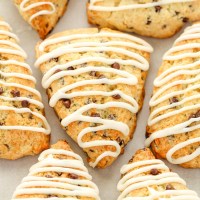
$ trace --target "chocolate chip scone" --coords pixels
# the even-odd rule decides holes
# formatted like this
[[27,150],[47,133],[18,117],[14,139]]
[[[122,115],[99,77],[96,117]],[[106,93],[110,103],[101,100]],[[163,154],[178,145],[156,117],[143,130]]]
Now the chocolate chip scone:
[[43,87],[47,90],[50,106],[54,108],[66,132],[82,147],[89,157],[89,162],[92,167],[99,166],[97,167],[104,168],[110,165],[123,151],[124,147],[132,137],[136,124],[136,116],[142,105],[144,92],[144,84],[149,66],[149,58],[152,47],[144,41],[135,37],[108,29],[99,30],[95,28],[72,30],[56,34],[38,45],[36,49],[37,53],[37,57],[36,66],[39,67],[44,75],[42,82]]
[[200,24],[194,24],[194,25],[186,29],[182,36],[178,38],[173,47],[165,54],[163,63],[158,72],[158,76],[154,82],[154,90],[152,99],[150,101],[151,113],[148,121],[146,146],[151,146],[153,151],[157,157],[165,158],[170,162],[174,164],[179,164],[187,168],[200,168],[200,89],[200,31]]
[[146,148],[137,151],[134,156],[129,162],[129,164],[122,166],[121,171],[122,177],[118,184],[118,190],[122,193],[117,200],[156,200],[160,199],[183,200],[200,200],[196,192],[192,191],[188,189],[184,180],[180,178],[177,174],[173,172],[160,160],[156,159],[150,149]]
[[44,116],[44,107],[42,103],[40,93],[35,88],[36,81],[32,74],[30,66],[25,63],[26,54],[18,44],[18,37],[11,32],[11,27],[0,18],[0,158],[11,159],[16,159],[28,155],[38,154],[49,146],[49,138],[50,128]]
[[66,10],[68,2],[68,0],[13,0],[24,20],[28,22],[38,33],[41,39],[44,39],[53,29]]
[[99,191],[96,185],[92,182],[92,178],[84,164],[81,157],[77,154],[73,152],[67,142],[60,140],[49,149],[42,152],[39,158],[39,162],[31,167],[28,176],[23,179],[21,184],[19,185],[14,193],[12,200],[18,199],[23,200],[27,199],[42,200],[46,199],[57,200],[57,199],[62,200],[66,199],[73,200],[77,199],[84,200],[100,200]]
[[200,0],[141,0],[90,0],[88,4],[88,19],[90,23],[97,25],[101,27],[106,27],[120,30],[129,32],[133,32],[141,35],[153,37],[158,38],[165,38],[169,37],[173,35],[182,28],[185,23],[189,21],[195,21],[200,20]]

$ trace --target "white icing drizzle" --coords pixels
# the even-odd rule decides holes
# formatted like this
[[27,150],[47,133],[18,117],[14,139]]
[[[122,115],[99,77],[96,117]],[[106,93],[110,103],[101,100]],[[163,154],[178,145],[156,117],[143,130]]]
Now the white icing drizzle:
[[42,120],[46,128],[45,130],[45,128],[41,128],[30,126],[0,126],[0,130],[27,130],[37,132],[42,132],[46,134],[49,134],[50,132],[50,128],[46,119],[42,114],[35,112],[32,111],[28,108],[15,108],[7,106],[0,106],[0,110],[3,111],[14,111],[16,113],[30,113],[38,118]]
[[0,26],[6,27],[10,30],[8,31],[12,31],[12,27],[6,22],[4,21],[0,21]]
[[[125,165],[121,168],[121,173],[123,177],[119,182],[117,187],[121,194],[118,199],[119,200],[152,200],[157,199],[161,200],[166,199],[176,200],[174,199],[181,200],[199,200],[199,199],[196,192],[189,190],[170,190],[158,191],[154,190],[151,186],[156,185],[162,185],[172,183],[179,183],[185,185],[186,185],[185,181],[178,176],[178,174],[169,171],[168,167],[160,160],[154,159],[150,160],[140,161]],[[132,197],[128,196],[131,192],[135,190],[141,189],[143,188],[147,188],[149,192],[149,196],[141,197],[143,196],[134,197],[136,196]],[[153,169],[163,170],[167,172],[162,172],[161,174],[155,175],[148,175],[142,174],[148,172]],[[168,196],[168,199],[163,197]]]
[[[73,152],[61,149],[50,149],[45,151],[40,155],[39,159],[39,163],[35,164],[30,168],[30,172],[27,177],[24,178],[21,183],[16,190],[13,196],[13,200],[18,199],[17,197],[18,195],[33,194],[41,194],[56,195],[60,195],[71,196],[71,198],[67,197],[59,198],[61,197],[54,198],[50,197],[50,199],[69,200],[76,200],[78,196],[89,198],[93,198],[96,200],[100,200],[99,191],[96,185],[92,182],[92,178],[89,174],[87,168],[85,167],[81,157]],[[54,172],[58,173],[61,172],[65,173],[74,174],[82,177],[85,179],[75,179],[59,177],[52,177],[52,178],[40,176],[37,174],[41,172],[43,173],[50,172]],[[72,157],[75,159],[60,159],[54,158],[54,155],[63,155]],[[32,198],[30,199],[42,200],[46,198]],[[29,199],[29,197],[22,199]]]
[[[71,123],[77,121],[81,121],[100,124],[98,127],[89,127],[82,130],[78,135],[77,141],[80,147],[85,148],[89,148],[97,146],[114,146],[116,150],[115,152],[107,151],[97,157],[96,161],[89,164],[94,167],[104,158],[108,156],[117,157],[121,151],[120,145],[115,141],[103,140],[99,140],[88,142],[83,142],[82,139],[84,135],[91,132],[110,129],[120,131],[124,136],[128,136],[129,132],[129,127],[125,124],[121,122],[95,117],[86,116],[83,114],[93,108],[98,109],[104,109],[112,107],[128,109],[132,113],[137,113],[139,107],[137,101],[132,97],[119,90],[109,91],[111,92],[101,91],[84,91],[72,92],[70,91],[82,86],[100,84],[116,85],[119,84],[136,85],[138,81],[136,76],[126,71],[119,69],[115,69],[110,67],[96,66],[89,65],[85,67],[78,68],[74,70],[65,70],[71,66],[75,66],[90,62],[97,62],[111,65],[116,62],[122,65],[130,65],[145,71],[149,69],[149,63],[144,57],[140,55],[122,47],[131,48],[147,52],[152,52],[153,50],[151,46],[144,41],[135,37],[126,34],[118,33],[112,33],[103,31],[103,32],[91,34],[77,34],[48,39],[40,44],[39,49],[42,54],[36,61],[35,66],[38,67],[48,61],[68,53],[101,52],[115,52],[130,57],[130,59],[108,58],[101,55],[97,56],[86,56],[66,63],[61,65],[55,65],[45,73],[41,83],[46,90],[55,81],[66,76],[75,76],[93,71],[96,72],[112,73],[120,77],[113,79],[105,78],[79,81],[68,85],[61,88],[51,96],[49,103],[51,107],[54,107],[59,100],[64,99],[71,99],[75,97],[92,96],[98,95],[108,97],[115,95],[120,95],[122,99],[128,103],[122,102],[116,102],[112,101],[104,104],[98,104],[92,103],[84,106],[65,118],[61,122],[62,126],[66,127]],[[105,37],[111,37],[115,39],[109,42],[97,42],[85,41],[73,42],[77,39],[102,38]],[[46,52],[45,50],[48,46],[57,44],[60,43],[66,43],[66,45],[62,45],[52,51]],[[119,39],[125,39],[131,41],[129,42],[123,41]],[[56,73],[54,73],[58,70],[64,70]]]
[[95,5],[100,2],[105,2],[105,0],[90,0],[89,9],[90,10],[99,11],[110,12],[119,11],[135,9],[148,8],[154,7],[157,6],[172,4],[179,3],[186,3],[196,1],[194,0],[158,0],[157,2],[143,3],[139,4],[139,3],[125,5],[113,6],[105,6]]
[[[199,89],[200,84],[194,82],[199,82],[200,78],[200,69],[196,69],[200,64],[198,57],[200,57],[200,52],[191,52],[192,49],[200,47],[200,43],[197,42],[184,44],[177,44],[180,42],[193,39],[200,39],[200,24],[194,24],[194,25],[186,29],[184,33],[180,38],[176,40],[175,45],[178,45],[169,50],[164,56],[164,60],[176,61],[176,60],[188,58],[188,57],[197,58],[195,62],[184,65],[176,66],[170,68],[165,71],[161,74],[155,79],[154,84],[156,87],[160,87],[154,95],[150,101],[150,106],[153,107],[165,101],[178,95],[182,95],[189,92]],[[196,100],[200,99],[200,94],[197,93],[192,96],[186,97],[182,100],[178,102],[173,103],[169,105],[162,106],[156,109],[151,113],[148,121],[148,125],[151,126],[155,124],[172,116],[176,115],[185,111],[196,109],[200,109],[200,104],[188,105],[186,104],[190,101],[196,99]],[[195,130],[200,129],[200,124],[198,124],[200,117],[195,118],[191,118],[186,121],[171,127],[166,128],[155,132],[146,140],[146,146],[150,146],[150,145],[155,139],[188,132],[189,133]],[[195,143],[200,142],[200,137],[196,137],[198,138],[189,139],[176,145],[171,149],[167,152],[166,157],[168,161],[174,164],[180,164],[188,162],[194,159],[200,155],[200,147],[195,150],[192,154],[181,157],[177,159],[173,159],[173,154],[179,150],[190,145]],[[195,84],[185,89],[171,92],[167,94],[162,96],[162,93],[174,86],[180,85],[192,84],[192,83],[196,83]],[[191,75],[192,77],[188,79],[184,80],[176,80],[176,77],[181,75]],[[170,111],[165,114],[158,114],[165,110],[173,109],[177,106],[181,106],[184,105],[182,108]],[[178,52],[186,50],[184,53],[178,53]],[[171,84],[167,82],[172,81]],[[198,123],[195,125],[194,123]],[[175,79],[174,81],[171,80]]]
[[[0,109],[0,111],[13,111],[16,113],[29,113],[33,115],[42,120],[43,124],[38,124],[38,127],[30,126],[3,126],[5,125],[0,126],[0,130],[21,130],[26,131],[41,132],[45,134],[50,134],[50,128],[48,123],[45,117],[41,114],[40,113],[31,111],[29,108],[17,108],[6,106],[2,106],[1,104]],[[18,78],[28,80],[34,83],[36,83],[36,79],[31,75],[19,73],[11,72],[4,72],[0,70],[0,75],[1,77],[5,77],[9,81],[4,81],[0,80],[0,85],[7,87],[19,88],[28,91],[33,94],[36,95],[41,101],[41,96],[39,92],[34,88],[18,83],[10,82],[10,78]],[[7,46],[9,47],[0,48],[0,53],[3,53],[15,55],[19,56],[25,59],[27,57],[26,54],[22,48],[17,44],[13,41],[11,41],[4,39],[0,39],[0,45]],[[18,102],[27,101],[32,104],[42,109],[44,108],[43,104],[40,101],[26,97],[15,97],[13,98],[4,96],[2,95],[4,94],[0,95],[0,99],[4,101],[13,101]],[[4,66],[13,65],[19,66],[29,70],[29,72],[32,72],[30,67],[28,64],[15,60],[0,60],[0,65]],[[19,40],[16,35],[10,32],[12,30],[8,23],[4,22],[5,21],[0,21],[0,27],[7,27],[5,28],[9,30],[8,31],[2,30],[0,30],[0,35],[5,36],[12,37],[17,43]],[[44,124],[44,128],[42,127]]]
[[[59,43],[66,42],[77,39],[95,38],[98,37],[106,37],[117,38],[126,39],[131,41],[136,44],[130,44],[132,45],[136,46],[134,47],[140,50],[144,50],[148,52],[152,52],[153,50],[153,48],[145,41],[137,37],[131,35],[118,33],[107,32],[103,30],[99,33],[89,34],[75,34],[66,36],[62,36],[58,38],[49,38],[49,39],[42,42],[39,46],[39,50],[41,51],[45,51],[45,48],[51,45],[53,45]],[[126,42],[125,44],[127,44]]]
[[[32,14],[30,18],[29,17],[29,22],[31,23],[33,19],[34,19],[39,16],[46,15],[50,15],[54,13],[55,13],[56,9],[55,5],[52,2],[48,1],[43,1],[32,3],[34,2],[30,3],[30,0],[22,0],[21,4],[20,5],[20,9],[22,12],[26,12],[39,7],[41,6],[45,6],[49,5],[51,8],[51,10],[42,10],[35,12],[37,13]],[[25,5],[30,4],[27,6]]]

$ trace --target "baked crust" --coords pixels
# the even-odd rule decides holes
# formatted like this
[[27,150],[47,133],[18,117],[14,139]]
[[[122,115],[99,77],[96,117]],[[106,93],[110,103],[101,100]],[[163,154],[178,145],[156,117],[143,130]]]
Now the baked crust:
[[[33,76],[29,66],[25,62],[25,52],[18,46],[12,46],[17,45],[16,36],[10,32],[11,29],[9,25],[0,18],[0,71],[1,75],[0,82],[0,127],[0,158],[8,159],[12,159],[12,160],[20,158],[24,156],[38,154],[43,150],[49,148],[49,135],[50,131],[49,127],[46,127],[46,122],[48,124],[45,118],[41,119],[40,117],[44,118],[44,110],[42,102],[41,104],[41,99],[38,93],[35,89],[35,84]],[[35,128],[42,128],[39,132],[39,130],[34,131]],[[28,109],[27,111],[19,112],[23,109]],[[13,54],[9,52],[10,50],[14,52]],[[16,126],[16,128],[12,129],[13,126]],[[5,127],[7,126],[12,126],[9,128]],[[31,127],[29,131],[27,127]],[[41,131],[47,132],[43,134]],[[28,88],[22,88],[23,86]],[[9,109],[17,109],[15,110],[11,110]],[[22,54],[23,56],[17,54]],[[22,126],[23,128],[18,127]]]
[[[123,108],[108,107],[110,108],[100,109],[92,108],[84,114],[88,116],[97,115],[95,116],[107,120],[113,120],[109,123],[121,122],[127,125],[129,129],[129,134],[125,136],[117,130],[108,129],[95,131],[95,134],[91,132],[83,137],[84,142],[89,142],[98,140],[115,141],[121,146],[121,153],[123,153],[125,146],[132,137],[136,126],[136,117],[137,113],[131,113],[130,111]],[[88,29],[80,29],[67,31],[53,35],[42,43],[37,45],[36,49],[36,53],[38,60],[43,56],[51,52],[60,48],[67,49],[69,44],[74,44],[81,45],[82,42],[96,42],[104,46],[103,42],[112,42],[116,40],[121,42],[129,42],[133,45],[135,43],[127,39],[107,37],[93,37],[94,34],[101,34],[104,32],[111,34],[121,34],[120,32],[109,30],[111,29],[105,29],[99,30],[95,28],[90,28]],[[138,105],[138,111],[142,107],[144,95],[144,85],[147,73],[147,70],[142,70],[136,67],[125,64],[124,65],[120,64],[120,70],[122,70],[136,76],[138,80],[138,84],[134,85],[130,85],[119,83],[118,85],[100,84],[91,84],[80,86],[70,91],[69,93],[87,91],[100,91],[111,92],[115,90],[120,90],[131,97],[135,98]],[[110,51],[110,52],[88,50],[84,52],[74,52],[58,56],[54,59],[50,59],[46,62],[43,62],[38,65],[44,76],[51,69],[57,65],[62,65],[84,58],[91,58],[95,57],[111,59],[120,59],[123,61],[134,59],[120,53]],[[73,114],[74,112],[83,107],[93,103],[102,105],[113,101],[116,102],[127,102],[119,96],[116,99],[111,96],[93,95],[86,95],[84,96],[78,96],[71,99],[69,109],[64,105],[62,99],[55,104],[54,108],[61,122],[67,117]],[[49,99],[61,88],[76,82],[80,82],[86,80],[97,80],[104,76],[108,79],[115,79],[119,77],[114,70],[114,73],[106,72],[100,72],[92,74],[90,70],[89,72],[74,76],[65,76],[52,82],[48,88],[47,92]],[[116,151],[115,146],[109,145],[93,146],[89,148],[83,148],[89,158],[89,163],[94,163],[97,158],[102,154],[109,151],[113,152]],[[76,142],[79,134],[85,128],[97,125],[79,120],[71,123],[68,126],[64,128],[69,136],[73,138]],[[64,42],[53,44],[45,47],[44,51],[40,51],[39,48],[47,42],[62,37],[75,36],[78,34],[89,34],[89,36],[81,39],[79,38]],[[78,65],[72,65],[73,69],[75,70],[87,67],[93,65],[100,68],[100,66],[112,69],[111,64],[106,64],[102,62],[89,61]],[[150,53],[145,51],[134,48],[127,47],[126,43],[118,49],[124,49],[141,56],[149,62]],[[110,165],[117,157],[107,156],[98,162],[97,167],[104,168]],[[66,69],[62,73],[68,73]],[[83,48],[88,47],[87,44]]]
[[24,19],[26,21],[37,31],[41,39],[45,39],[47,35],[51,32],[56,25],[59,20],[64,14],[67,8],[68,0],[48,0],[43,1],[39,0],[32,0],[28,1],[25,5],[25,8],[35,3],[42,2],[53,3],[53,4],[55,7],[55,12],[48,14],[43,14],[36,17],[32,20],[30,21],[31,16],[32,16],[37,13],[43,11],[52,11],[52,7],[50,5],[46,4],[35,7],[26,11],[24,11],[20,8],[20,4],[24,1],[22,0],[14,0],[14,2],[18,9],[20,13]]
[[45,151],[41,154],[39,158],[39,162],[31,167],[30,172],[27,177],[25,177],[15,191],[12,199],[30,199],[35,198],[42,199],[63,198],[77,198],[83,200],[100,200],[99,196],[99,192],[97,186],[92,182],[92,178],[89,174],[80,156],[74,153],[71,148],[66,141],[60,139],[57,143],[52,145],[50,149]]
[[[182,28],[186,22],[190,21],[191,22],[195,21],[200,20],[200,10],[198,9],[200,6],[200,1],[198,0],[192,2],[182,2],[165,5],[149,7],[150,8],[143,8],[126,10],[118,11],[98,11],[89,9],[90,3],[87,4],[87,9],[88,19],[89,23],[94,24],[100,27],[104,27],[121,30],[121,31],[132,32],[136,33],[140,35],[152,37],[157,38],[167,38],[172,36],[178,32]],[[134,0],[111,0],[107,1],[103,0],[94,4],[94,5],[99,6],[116,7],[133,4],[137,1]],[[138,1],[144,3],[152,3],[151,0]]]
[[[169,161],[175,164],[179,164],[186,168],[200,168],[200,157],[198,153],[191,159],[181,162],[177,162],[179,158],[182,158],[186,156],[190,156],[198,151],[200,144],[199,140],[200,136],[200,130],[199,128],[192,130],[191,128],[199,124],[199,115],[200,105],[199,107],[200,100],[198,96],[200,90],[195,88],[199,84],[198,75],[198,71],[200,67],[198,61],[200,57],[198,56],[200,40],[199,36],[198,27],[200,27],[198,24],[194,24],[193,26],[189,27],[181,37],[177,41],[164,57],[164,60],[158,72],[158,76],[154,83],[153,97],[151,101],[155,105],[151,105],[151,114],[155,113],[149,120],[149,125],[147,127],[147,137],[152,137],[152,135],[159,131],[163,131],[169,135],[162,137],[162,133],[158,134],[151,144],[152,149],[157,158],[166,158],[170,151],[177,146],[196,139],[198,141],[186,144],[181,148],[179,147],[172,155],[172,160],[167,158]],[[152,124],[150,124],[156,117],[158,119],[166,114],[170,114],[162,119]],[[185,132],[183,128],[179,128],[176,134],[173,129],[178,126],[183,126],[189,130]],[[165,97],[165,95],[171,95],[167,98],[158,103],[156,103],[156,100]],[[156,110],[164,107],[167,106],[165,109],[155,114]],[[165,89],[158,97],[158,91]],[[165,87],[170,85],[170,84],[176,84],[171,87],[167,88]],[[185,127],[184,123],[189,123]],[[175,112],[173,115],[169,113]],[[193,124],[191,120],[197,120],[193,122]]]
[[[122,174],[121,180],[118,185],[118,190],[122,192],[118,200],[133,197],[139,197],[144,199],[147,198],[153,198],[153,195],[157,195],[156,197],[173,199],[173,196],[176,197],[180,196],[189,199],[199,199],[196,193],[192,191],[187,191],[189,190],[184,182],[178,175],[174,173],[161,161],[155,159],[155,157],[149,148],[145,148],[137,151],[130,161],[129,161],[128,165],[124,165],[121,170]],[[180,190],[180,193],[177,191]],[[131,187],[133,188],[131,191]],[[177,194],[174,193],[177,192]]]

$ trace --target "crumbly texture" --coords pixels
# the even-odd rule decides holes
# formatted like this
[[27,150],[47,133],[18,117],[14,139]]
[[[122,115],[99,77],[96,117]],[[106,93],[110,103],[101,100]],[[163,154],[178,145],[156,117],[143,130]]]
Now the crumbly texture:
[[[35,174],[34,176],[38,177],[55,178],[61,178],[59,179],[65,178],[78,179],[83,180],[87,180],[87,179],[83,177],[76,174],[72,174],[64,172],[59,172],[61,173],[51,171],[49,172],[43,172]],[[17,195],[15,199],[28,198],[39,198],[50,199],[54,197],[61,198],[74,198],[74,196],[70,196],[55,194],[26,194],[22,195]],[[63,140],[59,140],[57,143],[52,145],[51,148],[52,149],[66,150],[69,151],[73,152],[71,148],[67,142]],[[60,155],[53,155],[53,158],[61,160],[65,159],[76,160],[74,157],[66,156],[68,155],[64,155],[58,154]],[[77,199],[84,200],[96,200],[93,198],[85,197],[81,196],[76,196]],[[84,185],[84,187],[89,187],[86,185]],[[41,188],[40,186],[39,188]]]
[[[24,12],[20,9],[20,5],[23,0],[14,0],[14,2],[18,9],[20,13],[24,19],[26,21],[37,31],[41,39],[45,39],[47,35],[51,32],[59,20],[63,15],[67,7],[68,1],[69,0],[49,0],[45,2],[50,2],[54,4],[56,9],[56,10],[54,13],[46,15],[41,15],[35,18],[30,22],[29,21],[30,17],[34,14],[43,10],[46,10],[51,11],[52,9],[52,7],[48,5],[41,5],[37,7],[30,10]],[[27,7],[32,4],[34,3],[41,2],[41,0],[29,0],[25,5],[25,7]]]
[[[124,123],[129,126],[130,132],[128,136],[125,136],[117,130],[110,130],[98,131],[94,133],[88,133],[83,138],[83,142],[99,140],[115,140],[120,144],[122,149],[121,153],[123,153],[125,145],[129,142],[133,135],[136,125],[136,120],[137,114],[134,114],[127,110],[122,108],[109,108],[101,110],[92,109],[83,114],[88,116],[95,115],[105,119],[116,120]],[[126,94],[135,98],[138,103],[140,108],[142,107],[144,95],[144,85],[147,73],[147,72],[132,66],[120,65],[120,69],[135,75],[138,79],[138,84],[133,86],[124,84],[110,85],[105,84],[95,85],[86,85],[72,90],[69,92],[82,91],[92,91],[96,90],[109,92],[117,89],[122,91]],[[110,101],[125,102],[123,99],[114,99],[113,97],[99,96],[85,96],[83,97],[76,97],[72,99],[70,108],[65,107],[62,100],[58,101],[54,108],[61,122],[61,120],[83,106],[90,103],[103,104]],[[119,53],[109,52],[82,52],[80,53],[69,53],[61,56],[55,59],[51,59],[50,61],[45,63],[40,66],[40,70],[44,74],[55,65],[67,63],[66,62],[89,56],[100,56],[111,58],[133,59]],[[53,82],[47,90],[48,97],[50,98],[60,88],[78,81],[97,79],[102,76],[112,79],[119,77],[119,75],[109,73],[101,72],[94,74],[90,72],[75,76],[66,76]],[[99,124],[94,124],[81,121],[76,121],[64,128],[69,136],[70,136],[76,141],[79,133],[85,128],[92,126],[96,126]],[[87,153],[89,162],[94,162],[99,155],[106,151],[116,151],[115,146],[95,146],[97,147],[86,148],[83,150]],[[116,32],[109,29],[105,29],[99,30],[95,28],[88,29],[81,29],[68,31],[56,34],[49,38],[54,38],[67,35],[85,33],[94,34],[103,31]],[[107,41],[118,40],[117,38],[97,37],[98,38],[77,39],[69,42],[73,43],[81,41]],[[110,165],[117,158],[109,157],[105,157],[99,162],[97,167],[104,168]],[[92,62],[88,62],[82,65],[73,66],[74,70],[81,67],[94,66],[99,66],[112,67],[104,63]],[[130,50],[143,56],[149,61],[150,57],[149,53],[129,47],[121,47]],[[67,44],[67,42],[46,47],[45,52],[49,52],[61,45]],[[42,54],[37,47],[36,49],[38,58]],[[120,41],[130,41],[121,38]]]
[[[200,20],[200,1],[198,0],[193,2],[177,3],[167,5],[163,5],[154,7],[146,8],[135,9],[119,11],[107,12],[99,11],[95,11],[87,9],[88,19],[89,23],[94,24],[100,27],[106,27],[116,29],[123,31],[132,32],[145,36],[148,36],[158,38],[167,38],[172,36],[182,28],[186,22],[191,21],[195,21]],[[106,1],[108,0],[103,0],[95,4],[95,5],[111,7],[116,6],[116,7],[124,5],[128,5],[138,3],[150,3],[154,1],[152,0],[112,0]],[[89,8],[89,2],[88,5]]]
[[[196,130],[189,132],[170,136],[154,140],[151,145],[152,149],[155,154],[157,158],[166,158],[167,152],[177,144],[188,140],[194,138],[200,137],[200,129],[196,129]],[[174,126],[181,123],[185,122],[190,119],[193,114],[193,116],[199,112],[199,108],[195,108],[197,109],[193,109],[185,111],[167,118],[151,126],[147,126],[147,138],[153,133],[166,128]],[[181,59],[174,61],[163,61],[163,62],[158,72],[158,76],[159,75],[168,69],[176,66],[180,66],[192,63],[199,60],[200,57],[195,58],[189,58]],[[174,153],[172,158],[178,159],[177,158],[192,154],[195,150],[199,148],[200,142],[197,142],[180,149]],[[199,81],[196,81],[190,84],[180,84],[169,88],[169,89],[162,93],[162,96],[173,92],[183,90],[189,88],[193,85],[199,84]],[[174,107],[170,109],[167,109],[159,113],[155,117],[161,114],[165,114],[171,111],[179,110],[185,106],[192,105],[196,105],[200,103],[200,98],[194,99],[183,104],[179,106]],[[180,165],[186,168],[200,168],[200,155],[194,159],[188,162]],[[177,101],[181,101],[186,98],[194,95],[199,93],[199,89],[195,89],[185,93],[181,95],[177,95],[174,97]],[[172,79],[166,84],[169,84],[175,81],[181,80],[185,80],[197,77],[199,74],[193,75],[182,74]],[[157,105],[158,106],[151,107],[150,111],[152,112],[160,107],[168,105],[172,103],[172,99],[168,99]],[[184,53],[193,52],[199,52],[200,48],[196,48],[192,49],[184,50],[177,52],[170,54],[172,55],[179,55]],[[186,40],[178,43],[177,45],[193,43],[200,43],[200,39],[193,39],[191,40]],[[154,87],[153,94],[155,94],[162,86],[160,87]],[[199,69],[198,65],[191,70]]]
[[[141,161],[150,160],[156,159],[155,158],[155,157],[149,148],[146,148],[138,150],[129,162],[129,164]],[[165,189],[170,187],[176,190],[187,190],[187,188],[185,185],[178,183],[171,182],[171,183],[155,185],[151,185],[151,189],[152,188],[157,191],[163,191],[167,190],[168,189]],[[130,192],[127,196],[128,197],[147,197],[150,195],[147,187],[142,188],[138,189],[137,189]],[[151,171],[147,171],[149,172],[144,172],[137,175],[134,177],[138,177],[152,175]],[[168,172],[170,172],[170,169],[161,170],[156,169],[154,170],[158,170],[157,173],[160,174]],[[134,171],[141,168],[142,167],[135,167],[132,171]],[[147,166],[149,165],[144,165]],[[129,173],[130,171],[129,172],[126,173]],[[124,175],[126,175],[125,173]]]
[[[49,147],[49,136],[42,133],[30,131],[18,130],[0,130],[0,158],[9,159],[17,159],[24,156],[37,154]],[[44,127],[43,121],[34,115],[27,113],[16,113],[13,111],[6,111],[0,110],[0,126],[23,126]],[[37,100],[39,100],[38,96],[37,96],[29,91],[16,87],[5,86],[0,83],[0,90],[1,92],[0,96],[13,98],[12,92],[15,91],[19,92],[21,97],[25,97]],[[20,66],[14,65],[4,65],[0,64],[0,71],[7,73],[12,72],[24,74],[31,75],[31,72],[27,69]],[[0,77],[0,81],[3,81],[7,83],[19,83],[25,86],[35,88],[35,85],[32,81],[15,77],[5,77],[1,75]],[[8,106],[16,108],[22,108],[22,101],[7,101],[0,98],[0,106]],[[10,60],[14,60],[24,62],[24,57],[9,54],[1,53],[0,56],[0,61]],[[29,103],[28,107],[33,111],[44,115],[44,110],[37,106]],[[0,34],[0,40],[5,40],[17,43],[13,38]],[[12,47],[6,45],[0,44],[0,48],[7,48],[12,49]],[[0,30],[10,31],[4,26],[0,26]]]

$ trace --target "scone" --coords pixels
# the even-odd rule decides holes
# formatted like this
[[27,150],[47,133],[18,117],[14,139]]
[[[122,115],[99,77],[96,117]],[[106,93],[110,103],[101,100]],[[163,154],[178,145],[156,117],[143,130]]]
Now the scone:
[[150,149],[146,148],[137,151],[134,156],[130,161],[129,164],[122,166],[121,171],[122,177],[118,184],[118,190],[122,193],[117,200],[156,200],[160,199],[165,200],[163,199],[180,200],[200,200],[196,192],[192,191],[188,189],[184,180],[180,178],[177,174],[171,171],[162,161],[155,158]]
[[156,1],[148,0],[89,0],[87,11],[88,15],[88,21],[93,24],[97,25],[101,27],[106,27],[116,29],[123,31],[132,32],[145,36],[148,36],[158,38],[166,38],[172,36],[183,27],[184,24],[189,21],[195,21],[200,20],[200,0],[154,0]]
[[21,184],[19,185],[14,193],[12,200],[17,200],[15,199],[23,200],[27,199],[36,200],[42,200],[46,199],[57,200],[73,200],[77,199],[82,200],[100,200],[99,191],[96,185],[92,182],[92,178],[84,164],[81,157],[72,151],[70,147],[67,142],[63,141],[59,141],[50,148],[51,149],[46,150],[40,155],[38,163],[32,166],[28,175],[28,176],[23,179]]
[[38,33],[41,39],[44,39],[53,29],[57,23],[58,21],[63,15],[66,9],[68,2],[68,0],[13,0],[24,20],[28,22]]
[[148,121],[146,145],[151,147],[157,158],[158,157],[165,158],[170,162],[174,164],[179,164],[184,167],[189,168],[200,168],[200,89],[200,31],[200,24],[194,24],[194,25],[186,29],[182,36],[178,38],[173,47],[164,56],[162,65],[159,70],[158,75],[154,82],[154,89],[153,96],[150,101],[151,113]]
[[89,28],[62,32],[54,35],[40,44],[36,47],[37,55],[36,67],[39,67],[44,76],[42,82],[43,87],[47,90],[50,106],[54,108],[60,120],[61,124],[69,135],[82,147],[89,157],[89,162],[92,167],[104,168],[110,165],[124,149],[124,147],[132,137],[136,124],[136,116],[142,105],[144,93],[144,85],[149,65],[149,58],[152,47],[144,41],[135,37],[108,29],[99,30],[95,28]]
[[41,101],[41,95],[35,88],[36,81],[32,74],[30,66],[25,63],[26,54],[18,44],[18,37],[11,32],[11,27],[0,18],[0,158],[9,159],[16,159],[28,155],[32,155],[40,153],[43,150],[49,147],[49,140],[50,128],[44,115],[44,106]]

